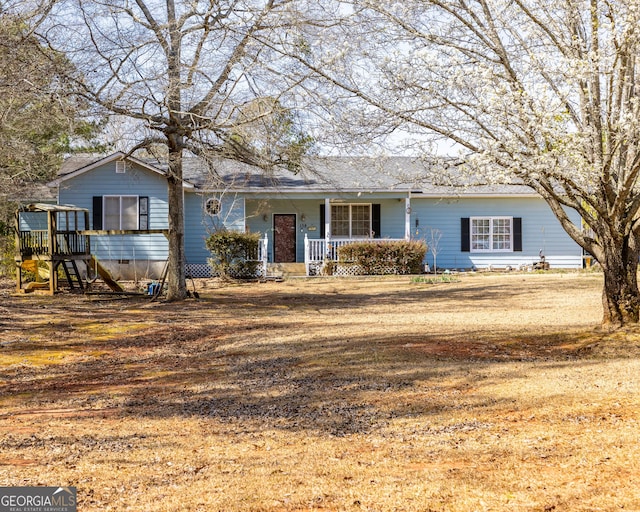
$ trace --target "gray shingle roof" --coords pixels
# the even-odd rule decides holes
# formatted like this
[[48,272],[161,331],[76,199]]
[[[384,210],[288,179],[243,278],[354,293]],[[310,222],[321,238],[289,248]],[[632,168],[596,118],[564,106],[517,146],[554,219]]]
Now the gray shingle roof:
[[[447,196],[456,195],[512,195],[533,194],[532,190],[525,186],[514,184],[491,185],[478,183],[470,184],[461,177],[453,161],[431,160],[409,157],[308,157],[303,163],[299,172],[295,173],[281,169],[267,170],[226,159],[219,159],[208,161],[194,157],[186,157],[183,161],[183,178],[201,190],[233,190],[257,193],[272,191],[282,193],[360,192],[364,193],[387,192],[406,193],[410,191],[427,195]],[[105,156],[78,155],[67,160],[58,173],[58,178],[62,178],[92,164]],[[139,159],[165,172],[167,163],[147,159]]]

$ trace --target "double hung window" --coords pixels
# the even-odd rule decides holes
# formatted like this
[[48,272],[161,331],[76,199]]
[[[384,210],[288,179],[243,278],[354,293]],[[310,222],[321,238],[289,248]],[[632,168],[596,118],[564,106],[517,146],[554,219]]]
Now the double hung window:
[[472,252],[509,252],[514,250],[513,221],[513,217],[472,217],[470,220],[470,248]]
[[371,236],[372,232],[372,216],[370,204],[336,204],[331,206],[331,233],[333,237],[340,238],[367,238]]
[[139,200],[138,196],[103,196],[103,229],[110,230],[139,230]]

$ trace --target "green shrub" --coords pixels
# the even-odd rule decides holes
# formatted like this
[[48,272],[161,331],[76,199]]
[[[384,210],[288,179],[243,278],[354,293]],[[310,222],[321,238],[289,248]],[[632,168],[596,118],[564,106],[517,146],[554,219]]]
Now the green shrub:
[[261,262],[257,260],[260,237],[259,233],[246,233],[222,230],[210,235],[206,241],[206,246],[212,255],[209,262],[214,274],[224,278],[257,278]]
[[410,274],[421,273],[422,265],[427,249],[426,243],[422,241],[386,241],[380,242],[362,241],[339,247],[338,252],[339,262],[350,262],[361,267],[366,275],[376,275],[393,273],[398,274]]

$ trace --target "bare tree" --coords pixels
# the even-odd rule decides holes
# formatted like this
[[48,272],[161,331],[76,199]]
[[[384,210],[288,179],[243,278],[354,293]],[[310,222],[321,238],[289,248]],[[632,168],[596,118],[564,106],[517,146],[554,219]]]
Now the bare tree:
[[441,250],[440,241],[442,237],[442,231],[436,228],[430,228],[429,235],[427,242],[427,245],[433,257],[433,270],[434,274],[437,274],[437,256]]
[[[640,170],[640,93],[638,88],[640,44],[640,1],[570,0],[551,2],[544,0],[353,0],[344,3],[351,19],[333,27],[335,38],[342,37],[346,44],[341,54],[323,54],[316,44],[313,58],[303,58],[316,75],[341,91],[341,107],[355,112],[350,120],[376,134],[398,134],[429,151],[456,152],[483,181],[523,182],[542,196],[571,238],[599,261],[604,273],[603,300],[603,324],[615,327],[638,322],[640,311],[637,270],[640,241],[640,196],[637,183]],[[573,224],[569,210],[578,212],[585,225]]]
[[[266,168],[276,165],[294,167],[307,141],[296,137],[294,126],[289,127],[287,144],[257,147],[242,129],[261,120],[282,116],[289,107],[283,107],[284,94],[294,85],[289,79],[283,52],[273,51],[300,22],[294,0],[134,0],[128,3],[117,0],[67,0],[57,4],[38,34],[51,48],[66,54],[82,73],[78,81],[82,96],[111,114],[132,121],[130,153],[142,149],[149,151],[157,150],[168,163],[169,245],[168,280],[168,301],[186,297],[183,213],[183,157],[186,152],[205,158],[222,156]],[[269,41],[273,48],[264,45],[261,41]],[[257,98],[270,98],[257,103]]]

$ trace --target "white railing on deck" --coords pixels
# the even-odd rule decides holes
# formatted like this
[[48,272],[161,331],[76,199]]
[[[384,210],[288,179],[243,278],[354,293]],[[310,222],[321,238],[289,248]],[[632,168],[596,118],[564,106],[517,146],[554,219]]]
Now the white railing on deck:
[[404,241],[404,238],[393,239],[385,238],[353,239],[309,239],[305,234],[304,246],[305,262],[306,272],[309,276],[309,268],[310,264],[315,263],[322,262],[326,260],[334,261],[338,261],[338,249],[343,246],[358,242],[364,241],[378,243],[384,243],[394,241]]

